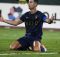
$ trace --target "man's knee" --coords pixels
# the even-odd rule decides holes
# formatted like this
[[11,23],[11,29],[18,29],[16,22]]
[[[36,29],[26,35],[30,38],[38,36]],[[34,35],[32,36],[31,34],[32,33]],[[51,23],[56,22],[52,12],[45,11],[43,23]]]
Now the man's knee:
[[15,50],[13,49],[17,49],[21,47],[21,44],[17,41],[13,42],[12,43],[10,46],[10,49]]
[[34,41],[33,44],[33,51],[41,51],[40,47],[41,45],[39,41]]

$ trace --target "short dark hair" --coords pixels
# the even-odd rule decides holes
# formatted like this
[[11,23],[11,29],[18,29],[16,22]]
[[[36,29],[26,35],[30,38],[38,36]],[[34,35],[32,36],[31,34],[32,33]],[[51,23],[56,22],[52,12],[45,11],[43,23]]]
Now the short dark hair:
[[[34,0],[34,3],[35,1],[38,5],[38,0]],[[26,0],[28,4],[29,1],[30,0]]]

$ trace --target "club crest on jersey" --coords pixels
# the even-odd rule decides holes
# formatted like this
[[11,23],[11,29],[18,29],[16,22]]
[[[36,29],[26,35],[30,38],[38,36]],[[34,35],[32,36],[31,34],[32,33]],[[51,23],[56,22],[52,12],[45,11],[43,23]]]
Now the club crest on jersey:
[[27,20],[29,17],[26,17]]
[[35,19],[38,19],[38,16],[36,14]]

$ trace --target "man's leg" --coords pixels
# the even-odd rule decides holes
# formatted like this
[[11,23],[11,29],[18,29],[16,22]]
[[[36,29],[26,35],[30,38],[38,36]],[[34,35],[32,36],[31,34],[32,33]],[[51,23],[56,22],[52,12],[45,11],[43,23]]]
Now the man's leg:
[[48,50],[46,48],[42,43],[41,45],[40,49],[41,47],[41,52],[46,52]]
[[23,46],[17,41],[16,41],[12,42],[12,44],[10,45],[10,49],[14,50],[15,48],[15,50]]
[[41,47],[40,49],[41,43],[38,41],[34,41],[33,44],[33,51],[41,51]]
[[47,50],[44,45],[39,42],[40,41],[34,41],[33,44],[33,51],[45,52],[47,51]]
[[11,46],[10,44],[10,49],[19,50],[27,50],[27,49],[29,45],[27,41],[27,38],[25,37],[21,37],[23,38],[20,38],[14,42],[12,42]]

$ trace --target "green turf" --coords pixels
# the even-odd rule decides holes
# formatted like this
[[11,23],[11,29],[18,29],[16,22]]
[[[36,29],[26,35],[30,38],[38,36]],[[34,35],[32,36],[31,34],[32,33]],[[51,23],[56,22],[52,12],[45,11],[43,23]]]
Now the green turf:
[[36,52],[28,51],[14,51],[9,49],[9,44],[10,46],[11,42],[19,38],[20,37],[22,37],[25,33],[25,29],[21,28],[22,29],[14,29],[4,28],[0,28],[0,54],[4,54],[7,53],[8,54],[15,53],[11,55],[0,55],[0,57],[60,57],[60,36],[60,31],[45,31],[44,29],[43,34],[42,44],[43,42],[44,44],[47,48],[48,52],[47,50],[47,53],[57,53],[55,52],[59,53],[59,54],[41,54]]

